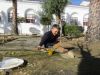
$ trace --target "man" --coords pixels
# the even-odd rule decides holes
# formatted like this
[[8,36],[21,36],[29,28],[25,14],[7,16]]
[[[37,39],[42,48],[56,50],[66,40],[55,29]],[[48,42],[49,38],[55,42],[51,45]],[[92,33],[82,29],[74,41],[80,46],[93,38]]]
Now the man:
[[51,30],[45,33],[42,38],[38,48],[40,49],[44,44],[45,49],[46,48],[52,47],[55,48],[57,52],[64,52],[64,48],[61,47],[59,41],[58,42],[59,33],[60,29],[58,25],[54,24],[51,29]]

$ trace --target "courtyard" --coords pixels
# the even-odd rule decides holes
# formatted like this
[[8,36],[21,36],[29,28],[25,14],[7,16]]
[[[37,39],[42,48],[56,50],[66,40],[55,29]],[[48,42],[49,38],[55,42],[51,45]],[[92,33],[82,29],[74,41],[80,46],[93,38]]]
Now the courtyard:
[[[87,45],[85,41],[84,42],[84,37],[69,39],[65,38],[67,37],[62,37],[62,46],[68,48],[66,49],[71,50],[73,51],[75,56],[74,58],[70,58],[65,56],[63,56],[59,53],[55,53],[51,56],[49,56],[47,52],[44,52],[37,50],[36,46],[37,47],[40,41],[40,37],[34,36],[11,36],[9,37],[13,37],[13,39],[9,41],[6,40],[5,43],[1,44],[0,45],[0,58],[1,60],[6,57],[15,57],[20,58],[25,60],[24,64],[23,65],[16,68],[12,69],[12,75],[87,75],[85,74],[92,75],[96,75],[100,74],[99,70],[100,68],[100,50],[99,45],[100,43],[97,44],[97,42],[90,45]],[[2,71],[0,71],[1,74],[0,75],[2,74]],[[94,50],[95,48],[95,52],[94,54]]]

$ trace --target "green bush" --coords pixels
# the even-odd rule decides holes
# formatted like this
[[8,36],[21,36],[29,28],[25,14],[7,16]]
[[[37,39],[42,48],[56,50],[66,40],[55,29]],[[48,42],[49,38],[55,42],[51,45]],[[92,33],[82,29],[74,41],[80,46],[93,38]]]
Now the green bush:
[[43,14],[41,16],[40,22],[44,25],[50,25],[51,23],[51,19],[47,16]]
[[25,22],[25,18],[23,17],[18,17],[17,20],[18,23],[22,23]]
[[81,26],[73,25],[65,25],[64,28],[64,34],[65,36],[78,37],[82,35],[83,29]]

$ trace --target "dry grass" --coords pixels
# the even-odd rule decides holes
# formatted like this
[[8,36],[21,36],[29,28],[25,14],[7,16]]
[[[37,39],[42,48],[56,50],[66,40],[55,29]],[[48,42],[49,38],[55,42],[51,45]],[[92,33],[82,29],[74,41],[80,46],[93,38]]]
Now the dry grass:
[[52,56],[48,56],[47,53],[42,52],[26,51],[27,52],[23,51],[11,51],[13,52],[9,51],[2,51],[1,54],[2,57],[16,57],[21,58],[27,61],[28,63],[22,67],[17,68],[13,69],[13,75],[59,75],[61,72],[65,74],[67,70],[70,70],[70,72],[76,71],[74,70],[77,69],[77,62],[78,64],[77,60],[69,59],[67,60],[62,58],[59,54],[55,54]]

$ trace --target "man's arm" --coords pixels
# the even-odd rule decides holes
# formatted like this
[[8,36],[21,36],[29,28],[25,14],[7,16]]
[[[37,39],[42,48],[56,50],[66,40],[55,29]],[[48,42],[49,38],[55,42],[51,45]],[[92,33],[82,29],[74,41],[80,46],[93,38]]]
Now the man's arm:
[[46,42],[47,41],[49,36],[48,37],[48,33],[45,33],[42,38],[40,43],[39,46],[43,46]]

